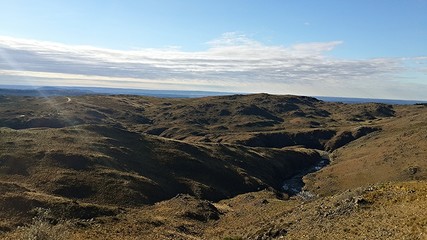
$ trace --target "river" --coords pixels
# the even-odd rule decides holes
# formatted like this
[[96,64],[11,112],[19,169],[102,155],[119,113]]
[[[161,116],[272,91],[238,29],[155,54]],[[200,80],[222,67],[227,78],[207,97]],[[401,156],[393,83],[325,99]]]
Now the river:
[[283,181],[282,190],[291,196],[295,195],[301,192],[305,184],[304,184],[303,180],[302,180],[305,175],[318,171],[329,164],[330,162],[329,154],[327,152],[321,151],[320,150],[321,155],[321,159],[317,164],[297,173],[291,177]]

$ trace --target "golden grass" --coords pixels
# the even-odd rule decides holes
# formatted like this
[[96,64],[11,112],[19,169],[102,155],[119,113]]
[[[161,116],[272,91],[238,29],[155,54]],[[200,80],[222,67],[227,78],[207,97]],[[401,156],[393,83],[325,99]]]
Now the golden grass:
[[[424,239],[426,233],[427,179],[427,108],[423,106],[390,106],[378,104],[357,104],[323,103],[310,97],[259,95],[212,97],[197,99],[163,99],[129,96],[90,96],[74,97],[70,103],[64,104],[63,99],[15,98],[0,105],[0,239],[130,239],[401,239]],[[310,197],[302,195],[291,197],[278,192],[282,180],[318,160],[320,155],[309,147],[330,151],[331,165],[304,178]],[[40,208],[49,209],[51,216],[42,218],[33,211]],[[362,126],[377,130],[359,136],[358,131]],[[193,194],[174,197],[179,193]],[[351,135],[351,141],[342,142]]]

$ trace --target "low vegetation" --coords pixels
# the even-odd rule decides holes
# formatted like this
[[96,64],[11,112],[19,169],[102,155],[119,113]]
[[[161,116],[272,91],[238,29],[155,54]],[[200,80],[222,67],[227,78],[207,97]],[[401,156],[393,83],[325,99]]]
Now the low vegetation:
[[[257,94],[185,99],[168,99],[132,96],[77,96],[45,98],[0,96],[0,238],[11,239],[307,239],[317,238],[390,239],[420,239],[427,233],[423,227],[426,220],[422,212],[427,205],[426,163],[427,151],[427,108],[421,105],[348,104],[323,102],[309,97]],[[294,177],[317,165],[324,157],[328,157],[329,165],[304,177],[304,186],[301,192],[292,195],[282,188],[284,180]]]

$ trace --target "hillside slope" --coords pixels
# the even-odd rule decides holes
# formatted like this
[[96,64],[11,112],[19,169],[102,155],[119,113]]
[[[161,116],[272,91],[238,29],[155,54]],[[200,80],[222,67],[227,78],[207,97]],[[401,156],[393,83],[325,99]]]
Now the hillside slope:
[[218,144],[191,144],[179,141],[144,135],[113,127],[96,125],[81,125],[83,126],[57,129],[35,129],[18,131],[5,128],[1,129],[0,156],[2,180],[23,184],[50,194],[98,203],[135,206],[152,203],[170,198],[179,193],[189,193],[203,199],[216,200],[234,196],[241,193],[269,187],[279,189],[283,180],[298,171],[316,163],[321,158],[317,152],[306,149],[295,150],[256,148]]
[[[333,238],[396,238],[421,239],[425,232],[425,214],[421,214],[426,207],[427,110],[425,106],[394,106],[374,103],[360,104],[327,103],[308,97],[256,94],[188,99],[167,99],[131,96],[91,96],[40,98],[0,96],[0,233],[3,238],[16,239],[23,238],[40,222],[33,222],[33,217],[48,209],[50,217],[42,217],[51,231],[69,232],[69,239],[133,239],[138,238],[163,239],[277,239],[284,237],[292,239]],[[295,176],[318,164],[327,152],[331,164],[303,178],[305,185],[302,193],[290,197],[281,188],[284,180]],[[15,227],[33,223],[26,228]]]

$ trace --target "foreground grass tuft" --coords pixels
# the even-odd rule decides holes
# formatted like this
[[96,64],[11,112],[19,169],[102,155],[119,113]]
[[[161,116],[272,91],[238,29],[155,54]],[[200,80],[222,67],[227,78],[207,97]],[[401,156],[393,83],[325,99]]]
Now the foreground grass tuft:
[[36,215],[33,219],[32,224],[27,226],[21,227],[18,229],[16,239],[23,240],[66,240],[70,239],[70,231],[69,233],[70,222],[60,221],[55,224],[53,224],[51,212],[49,209],[35,208]]

